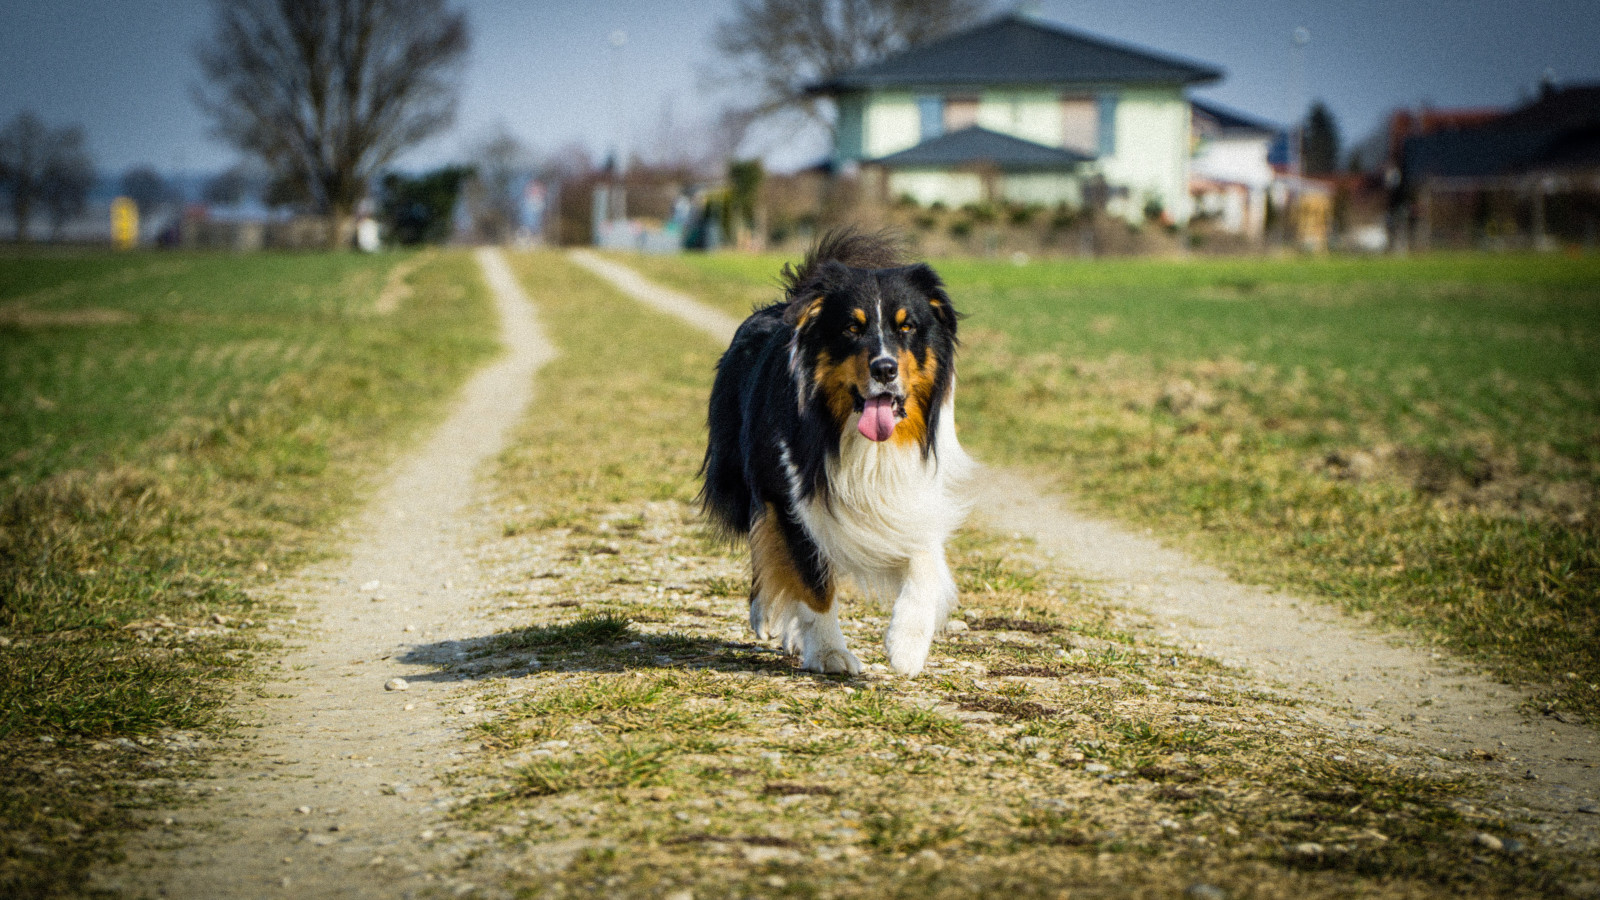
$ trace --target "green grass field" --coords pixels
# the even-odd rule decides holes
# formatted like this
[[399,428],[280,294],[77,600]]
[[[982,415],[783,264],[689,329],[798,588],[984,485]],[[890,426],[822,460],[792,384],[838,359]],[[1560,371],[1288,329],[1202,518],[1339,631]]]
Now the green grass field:
[[[1506,677],[1533,683],[1550,703],[1594,717],[1600,709],[1600,258],[1440,256],[1411,259],[1132,261],[1010,263],[959,259],[937,264],[966,320],[959,403],[963,440],[988,462],[1029,467],[1105,514],[1151,527],[1250,580],[1287,585],[1402,625],[1483,659]],[[774,298],[778,258],[693,257],[629,260],[649,275],[735,313]]]
[[156,798],[130,790],[138,752],[92,747],[96,740],[137,738],[219,726],[221,704],[268,641],[263,627],[274,614],[245,589],[331,548],[328,527],[361,497],[366,484],[495,346],[493,310],[470,256],[8,254],[0,258],[0,614],[0,822],[0,894],[67,889],[131,807]]

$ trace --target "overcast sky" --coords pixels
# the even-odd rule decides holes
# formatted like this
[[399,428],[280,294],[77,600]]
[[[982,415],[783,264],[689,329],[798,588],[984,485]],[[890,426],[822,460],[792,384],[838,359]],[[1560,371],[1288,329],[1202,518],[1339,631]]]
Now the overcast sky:
[[[1034,5],[1043,17],[1075,28],[1220,66],[1227,77],[1197,94],[1279,123],[1299,117],[1310,99],[1323,98],[1336,115],[1348,144],[1370,132],[1396,106],[1500,106],[1526,98],[1547,69],[1564,82],[1600,81],[1600,4],[1593,0],[1047,0]],[[498,122],[543,151],[578,140],[599,153],[621,140],[634,148],[648,143],[666,118],[683,127],[709,118],[716,106],[701,74],[715,62],[711,30],[733,7],[733,0],[596,0],[579,4],[549,0],[456,0],[468,13],[474,39],[456,129],[407,155],[402,164],[416,169],[455,159]],[[198,75],[191,51],[209,30],[209,3],[201,0],[0,0],[0,121],[31,108],[53,124],[85,125],[98,167],[114,173],[147,162],[166,172],[220,169],[235,160],[233,152],[207,137],[207,125],[189,98]],[[809,162],[824,149],[814,140],[787,135],[769,139],[768,160],[782,165]],[[1300,26],[1311,34],[1297,68],[1291,35]],[[613,49],[607,37],[625,31],[627,43]]]

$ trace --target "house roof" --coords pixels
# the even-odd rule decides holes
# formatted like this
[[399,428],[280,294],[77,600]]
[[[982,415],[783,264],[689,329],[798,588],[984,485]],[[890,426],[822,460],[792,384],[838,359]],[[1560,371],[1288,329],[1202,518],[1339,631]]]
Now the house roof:
[[969,86],[1091,84],[1194,84],[1219,80],[1223,71],[1211,66],[1126,45],[1013,13],[834,77],[811,87],[809,93],[834,94],[875,87],[900,86]]
[[1067,149],[1051,147],[976,126],[967,128],[930,139],[911,148],[871,161],[889,168],[937,167],[944,168],[982,163],[992,165],[1005,171],[1070,168],[1093,158]]
[[1196,112],[1213,121],[1221,133],[1254,133],[1272,136],[1282,130],[1280,127],[1214,103],[1191,98],[1191,105]]
[[1600,163],[1600,84],[1548,90],[1540,99],[1497,118],[1480,127],[1448,131],[1412,138],[1405,143],[1404,172],[1408,181],[1431,176],[1478,178],[1571,168],[1591,168]]

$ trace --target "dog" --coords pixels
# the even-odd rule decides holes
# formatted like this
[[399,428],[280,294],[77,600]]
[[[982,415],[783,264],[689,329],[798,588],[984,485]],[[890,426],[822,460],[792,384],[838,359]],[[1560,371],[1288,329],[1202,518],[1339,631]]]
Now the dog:
[[762,639],[776,639],[811,672],[857,675],[862,669],[839,626],[835,587],[841,577],[850,576],[864,591],[894,602],[884,646],[894,672],[915,677],[924,667],[932,641],[958,603],[957,587],[946,562],[944,546],[967,512],[959,490],[975,466],[956,440],[954,405],[958,314],[940,277],[927,264],[905,262],[893,237],[848,229],[825,234],[797,268],[786,264],[779,274],[785,297],[747,317],[719,360],[709,401],[707,448],[702,467],[701,508],[726,536],[749,539],[752,566],[750,626]]

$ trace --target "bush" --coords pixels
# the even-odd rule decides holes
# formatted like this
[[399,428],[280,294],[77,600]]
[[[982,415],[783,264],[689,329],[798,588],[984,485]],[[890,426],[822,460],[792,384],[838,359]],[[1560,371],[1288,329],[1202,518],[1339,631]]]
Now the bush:
[[1041,210],[1039,204],[1020,204],[1009,207],[1007,217],[1010,224],[1017,227],[1024,227],[1030,224]]
[[961,210],[976,224],[987,224],[995,221],[997,217],[996,207],[991,203],[983,202],[964,205]]

